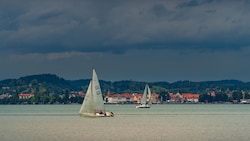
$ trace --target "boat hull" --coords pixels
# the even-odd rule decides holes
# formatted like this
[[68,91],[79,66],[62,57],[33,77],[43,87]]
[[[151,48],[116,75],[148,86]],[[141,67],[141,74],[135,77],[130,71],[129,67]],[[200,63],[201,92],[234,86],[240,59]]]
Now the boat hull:
[[136,108],[150,108],[150,105],[146,104],[139,104],[141,105],[136,105]]
[[114,116],[113,112],[107,112],[103,113],[81,113],[79,114],[81,118],[82,117],[96,118],[103,117],[114,117]]

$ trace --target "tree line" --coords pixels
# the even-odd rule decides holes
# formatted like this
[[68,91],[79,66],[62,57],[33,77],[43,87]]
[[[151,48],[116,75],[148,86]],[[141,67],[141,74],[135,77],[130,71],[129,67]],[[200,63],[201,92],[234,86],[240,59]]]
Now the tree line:
[[[19,104],[24,103],[33,104],[31,103],[40,104],[52,104],[56,103],[60,104],[77,103],[82,103],[83,99],[80,97],[70,97],[70,92],[77,92],[81,91],[86,92],[90,79],[72,80],[66,80],[53,74],[40,74],[38,75],[33,75],[17,78],[19,79],[8,79],[0,81],[0,94],[9,94],[13,97],[9,98],[0,99],[0,104]],[[196,93],[201,94],[199,100],[202,102],[215,102],[213,101],[229,102],[233,100],[237,100],[242,99],[242,91],[246,92],[245,98],[249,98],[248,93],[250,89],[250,83],[236,80],[207,81],[201,82],[184,81],[180,81],[172,83],[164,82],[141,82],[129,80],[117,81],[113,82],[109,81],[100,80],[101,87],[104,97],[108,91],[115,94],[130,93],[143,93],[144,88],[147,83],[153,92],[159,94],[161,99],[165,100],[169,99],[168,93]],[[19,99],[17,95],[21,93],[34,93],[34,97],[27,99]],[[216,92],[216,96],[213,96],[208,93],[212,91]],[[230,98],[227,93],[231,93],[232,95]]]

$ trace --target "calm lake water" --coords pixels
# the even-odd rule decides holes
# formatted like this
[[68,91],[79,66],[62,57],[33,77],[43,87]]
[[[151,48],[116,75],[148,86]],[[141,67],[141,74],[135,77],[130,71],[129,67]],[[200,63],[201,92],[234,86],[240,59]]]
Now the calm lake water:
[[126,141],[130,140],[137,141],[205,141],[250,141],[250,105],[218,104],[198,105],[172,105],[154,105],[149,109],[136,109],[134,105],[106,105],[106,109],[115,113],[115,117],[111,118],[81,118],[77,115],[81,105],[0,105],[0,141],[12,141],[16,140],[21,141],[43,141],[47,140],[56,141]]

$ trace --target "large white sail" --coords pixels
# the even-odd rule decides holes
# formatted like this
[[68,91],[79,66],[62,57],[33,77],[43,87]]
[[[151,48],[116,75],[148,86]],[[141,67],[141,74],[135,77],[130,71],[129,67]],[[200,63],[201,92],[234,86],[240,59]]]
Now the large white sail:
[[95,109],[94,108],[94,100],[92,94],[92,82],[91,80],[87,90],[85,97],[79,112],[80,114],[87,113],[94,113]]
[[105,111],[104,103],[101,90],[98,78],[96,73],[94,69],[93,68],[92,81],[92,89],[95,108],[96,111]]

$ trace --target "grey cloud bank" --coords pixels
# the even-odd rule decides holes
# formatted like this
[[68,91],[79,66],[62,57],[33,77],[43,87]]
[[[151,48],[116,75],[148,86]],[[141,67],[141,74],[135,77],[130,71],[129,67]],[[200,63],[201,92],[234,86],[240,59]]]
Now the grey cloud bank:
[[91,68],[95,67],[100,74],[107,80],[132,79],[146,81],[174,81],[187,79],[196,81],[222,79],[237,79],[245,81],[249,81],[249,72],[250,66],[248,62],[250,53],[250,42],[249,38],[250,34],[250,2],[246,0],[232,1],[234,0],[189,0],[149,1],[145,0],[131,1],[118,1],[114,0],[102,1],[88,0],[56,1],[40,1],[24,0],[21,4],[17,1],[1,1],[0,8],[0,51],[2,68],[1,69],[0,79],[10,78],[37,73],[54,73],[70,79],[77,79],[89,77]]

